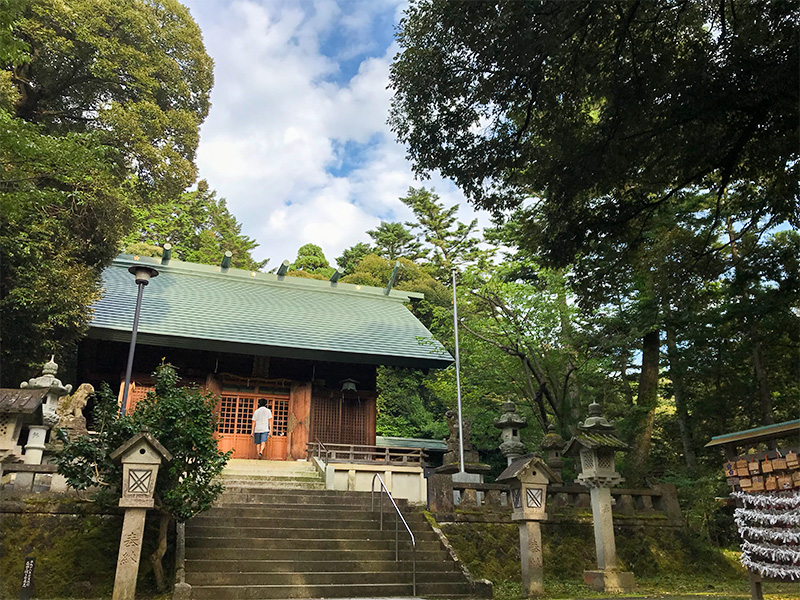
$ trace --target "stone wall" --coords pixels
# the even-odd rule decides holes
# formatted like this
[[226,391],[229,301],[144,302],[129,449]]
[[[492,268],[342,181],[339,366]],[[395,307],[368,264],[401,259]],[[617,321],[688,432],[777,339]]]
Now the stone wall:
[[[102,510],[94,504],[63,495],[36,494],[0,501],[0,598],[18,598],[25,557],[36,557],[34,577],[35,598],[90,598],[109,597],[113,586],[122,520],[122,513],[116,509]],[[154,551],[157,537],[157,520],[149,513],[139,574],[138,589],[143,592],[154,592],[154,581],[148,555]],[[170,577],[174,560],[171,545],[162,562]]]
[[[685,529],[636,526],[620,526],[615,528],[618,554],[624,569],[633,571],[639,576],[679,574],[689,573],[740,576],[739,570],[718,549],[707,546]],[[439,524],[460,558],[475,577],[491,579],[494,583],[505,581],[520,581],[519,529],[515,523],[452,522]],[[592,568],[595,564],[592,523],[567,522],[551,523],[542,523],[543,560],[546,577],[571,579],[582,581],[584,569]]]

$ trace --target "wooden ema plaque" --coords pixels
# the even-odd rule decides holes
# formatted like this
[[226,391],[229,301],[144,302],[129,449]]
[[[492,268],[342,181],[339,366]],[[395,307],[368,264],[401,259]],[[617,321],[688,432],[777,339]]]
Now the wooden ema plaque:
[[780,491],[795,489],[800,489],[800,458],[796,450],[789,450],[783,453],[779,450],[741,456],[724,463],[723,469],[727,482],[731,487],[747,492]]

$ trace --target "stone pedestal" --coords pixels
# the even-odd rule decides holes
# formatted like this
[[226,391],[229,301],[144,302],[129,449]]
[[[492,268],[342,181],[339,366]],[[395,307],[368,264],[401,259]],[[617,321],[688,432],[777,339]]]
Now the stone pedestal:
[[[36,465],[42,464],[43,453],[46,448],[45,444],[47,433],[50,427],[43,425],[30,425],[29,430],[28,441],[25,447],[25,464]],[[16,473],[15,485],[16,489],[31,489],[35,473]]]
[[584,580],[586,584],[596,590],[614,593],[623,592],[632,592],[635,588],[634,573],[624,571],[617,571],[617,560],[612,511],[612,500],[610,488],[606,487],[592,487],[590,493],[598,569],[584,571]]
[[634,574],[630,572],[607,570],[597,570],[593,571],[584,571],[584,583],[588,586],[597,591],[615,593],[629,593],[635,590],[635,583]]
[[147,508],[127,508],[125,512],[112,600],[134,600],[136,589],[136,584],[141,553],[141,547]]
[[594,534],[596,549],[597,564],[600,570],[615,569],[617,562],[614,531],[613,527],[611,490],[607,487],[592,487],[590,491],[590,498],[593,517]]
[[454,500],[453,493],[452,476],[448,474],[432,473],[428,478],[428,492],[427,496],[428,502],[428,509],[435,514],[438,513],[451,513],[454,509]]
[[540,523],[536,521],[519,522],[522,581],[522,593],[528,597],[542,595],[544,591],[543,576],[543,560]]

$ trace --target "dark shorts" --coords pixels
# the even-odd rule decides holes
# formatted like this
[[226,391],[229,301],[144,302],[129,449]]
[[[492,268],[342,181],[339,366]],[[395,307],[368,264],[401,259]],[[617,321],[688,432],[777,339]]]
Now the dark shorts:
[[264,443],[268,440],[269,432],[254,432],[254,443],[257,444]]

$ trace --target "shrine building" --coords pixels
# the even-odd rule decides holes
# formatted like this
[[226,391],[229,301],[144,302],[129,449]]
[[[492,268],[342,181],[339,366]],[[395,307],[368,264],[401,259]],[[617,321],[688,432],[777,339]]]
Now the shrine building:
[[184,383],[198,386],[219,396],[217,437],[221,451],[234,450],[233,458],[255,458],[251,417],[262,397],[274,414],[273,433],[269,440],[266,457],[275,460],[306,458],[307,443],[376,445],[376,380],[378,364],[419,369],[446,368],[454,359],[404,304],[424,298],[419,293],[295,277],[122,254],[102,274],[102,296],[96,303],[87,338],[79,346],[77,380],[98,386],[102,381],[118,387],[121,398],[138,288],[128,268],[143,264],[159,271],[144,289],[127,410],[131,411],[153,386],[152,372],[163,360],[176,366]]

